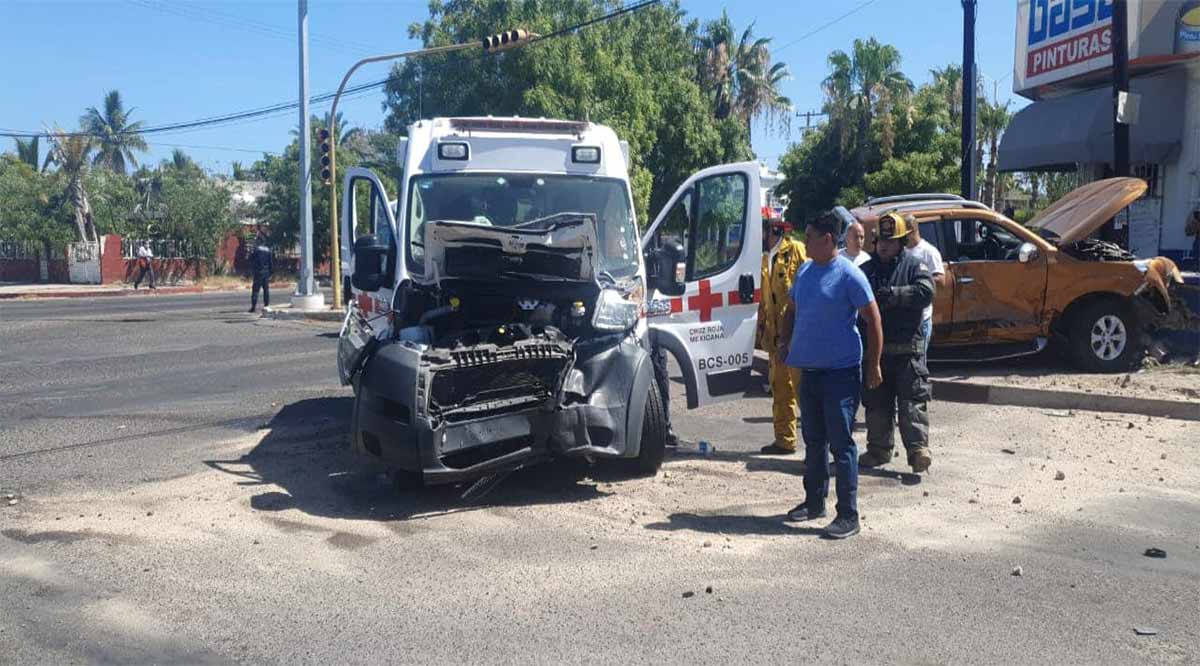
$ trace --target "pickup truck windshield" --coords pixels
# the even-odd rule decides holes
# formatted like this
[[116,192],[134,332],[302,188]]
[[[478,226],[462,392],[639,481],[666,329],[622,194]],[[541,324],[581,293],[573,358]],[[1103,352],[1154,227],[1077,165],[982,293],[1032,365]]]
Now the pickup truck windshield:
[[429,221],[455,221],[502,227],[542,228],[566,217],[570,213],[595,215],[600,246],[597,250],[598,269],[619,277],[632,276],[637,270],[635,223],[629,204],[629,195],[625,183],[618,179],[567,175],[494,173],[490,174],[435,174],[414,176],[411,182],[407,212],[408,256],[411,269],[420,274],[424,265],[424,224]]

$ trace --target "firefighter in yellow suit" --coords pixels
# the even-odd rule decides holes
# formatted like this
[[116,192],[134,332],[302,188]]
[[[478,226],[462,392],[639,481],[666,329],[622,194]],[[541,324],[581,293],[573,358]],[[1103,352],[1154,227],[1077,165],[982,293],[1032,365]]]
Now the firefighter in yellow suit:
[[786,365],[784,358],[777,357],[779,321],[789,300],[789,292],[798,269],[806,259],[804,245],[788,237],[789,226],[779,218],[764,223],[764,248],[761,298],[759,308],[759,344],[770,356],[769,379],[773,401],[774,442],[760,449],[764,454],[787,455],[796,452],[797,432],[797,391],[799,387],[800,370]]

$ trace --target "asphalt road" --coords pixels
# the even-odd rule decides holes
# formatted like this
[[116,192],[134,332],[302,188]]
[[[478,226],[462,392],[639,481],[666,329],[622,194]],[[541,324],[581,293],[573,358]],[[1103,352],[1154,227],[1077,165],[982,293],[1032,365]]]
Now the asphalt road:
[[[0,502],[0,662],[650,662],[1194,663],[1200,659],[1200,473],[1198,424],[1132,417],[934,403],[934,470],[923,477],[883,470],[860,477],[864,533],[846,542],[825,542],[811,525],[788,526],[780,518],[800,497],[800,460],[754,455],[771,437],[769,398],[759,396],[674,416],[683,437],[714,442],[718,454],[707,460],[682,449],[654,479],[621,479],[602,468],[557,463],[514,475],[479,504],[464,503],[453,488],[396,494],[380,474],[344,452],[350,392],[337,386],[333,356],[335,325],[266,321],[244,314],[244,294],[0,303],[0,497],[12,492],[18,503]],[[1151,546],[1167,550],[1166,560],[1142,555]]]

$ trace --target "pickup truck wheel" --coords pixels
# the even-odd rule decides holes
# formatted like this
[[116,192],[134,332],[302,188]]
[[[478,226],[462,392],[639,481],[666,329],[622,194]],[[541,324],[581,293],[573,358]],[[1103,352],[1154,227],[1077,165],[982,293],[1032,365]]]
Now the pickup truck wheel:
[[657,384],[651,382],[648,392],[641,438],[640,452],[636,460],[632,461],[635,465],[635,472],[644,475],[653,475],[659,470],[664,459],[668,432],[665,409]]
[[1113,299],[1105,299],[1085,305],[1073,318],[1068,336],[1073,359],[1079,367],[1090,372],[1105,373],[1128,371],[1140,358],[1143,351],[1136,319],[1128,307]]

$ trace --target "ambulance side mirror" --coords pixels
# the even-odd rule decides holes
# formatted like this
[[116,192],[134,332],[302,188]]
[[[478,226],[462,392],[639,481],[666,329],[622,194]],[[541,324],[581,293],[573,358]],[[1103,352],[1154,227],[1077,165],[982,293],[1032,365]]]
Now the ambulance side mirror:
[[380,242],[375,235],[368,234],[357,237],[354,244],[354,272],[352,276],[352,286],[360,291],[369,292],[377,291],[383,286],[387,273],[386,265],[389,249],[387,245]]
[[681,296],[686,290],[685,277],[686,254],[682,245],[676,241],[664,240],[659,246],[648,253],[647,261],[651,278],[651,286],[664,296]]

